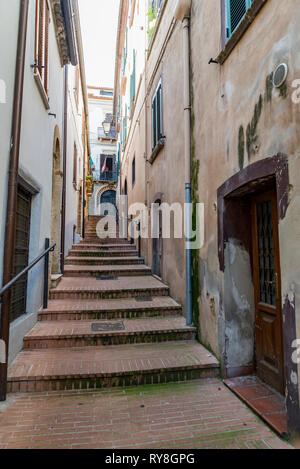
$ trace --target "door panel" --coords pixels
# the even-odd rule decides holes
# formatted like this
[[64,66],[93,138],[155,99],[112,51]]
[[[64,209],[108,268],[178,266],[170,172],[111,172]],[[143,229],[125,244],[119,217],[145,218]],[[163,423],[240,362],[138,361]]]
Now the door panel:
[[253,259],[255,298],[256,320],[256,358],[257,374],[261,379],[281,393],[284,393],[284,368],[283,351],[282,328],[282,317],[280,271],[277,202],[276,192],[270,192],[254,198],[252,202],[253,236]]

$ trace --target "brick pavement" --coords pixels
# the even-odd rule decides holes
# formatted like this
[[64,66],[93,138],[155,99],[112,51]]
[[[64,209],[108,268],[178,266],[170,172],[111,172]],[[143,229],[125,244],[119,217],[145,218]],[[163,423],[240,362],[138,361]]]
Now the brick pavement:
[[290,449],[289,445],[281,440],[216,378],[189,382],[84,392],[17,394],[10,395],[8,402],[0,407],[0,449],[102,449],[183,449]]

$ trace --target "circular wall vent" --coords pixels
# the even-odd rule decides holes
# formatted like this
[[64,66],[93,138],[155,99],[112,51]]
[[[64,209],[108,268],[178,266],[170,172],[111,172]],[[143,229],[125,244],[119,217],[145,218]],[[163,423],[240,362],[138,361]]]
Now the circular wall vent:
[[275,88],[280,88],[285,82],[287,78],[288,72],[288,68],[287,64],[283,63],[276,68],[273,78],[273,83]]

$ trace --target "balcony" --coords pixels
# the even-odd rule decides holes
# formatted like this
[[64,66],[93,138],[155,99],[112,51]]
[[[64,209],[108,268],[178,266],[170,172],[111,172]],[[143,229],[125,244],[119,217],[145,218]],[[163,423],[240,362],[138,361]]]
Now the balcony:
[[106,182],[117,183],[118,178],[117,173],[117,171],[107,171],[103,173],[103,172],[99,170],[93,172],[93,176],[94,182]]

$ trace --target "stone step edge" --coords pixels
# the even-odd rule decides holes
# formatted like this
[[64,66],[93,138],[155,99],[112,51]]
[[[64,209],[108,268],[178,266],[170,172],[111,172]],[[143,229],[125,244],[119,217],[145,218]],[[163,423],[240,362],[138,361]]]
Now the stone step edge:
[[38,313],[38,322],[50,322],[54,321],[59,322],[69,321],[108,320],[141,319],[174,317],[178,317],[182,316],[182,307],[175,309],[176,308],[169,309],[167,308],[163,309],[143,310],[117,311],[118,312],[110,311],[66,311],[60,312],[55,311],[45,312]]
[[94,373],[80,375],[80,374],[56,376],[26,377],[8,378],[7,391],[9,393],[52,392],[61,391],[86,390],[95,390],[105,388],[160,384],[164,384],[174,382],[184,382],[199,379],[203,379],[218,378],[220,374],[220,368],[218,364],[199,364],[197,365],[189,365],[178,367],[162,369],[139,370],[127,372],[105,373],[94,374]]
[[170,292],[168,287],[162,287],[155,289],[141,289],[137,291],[135,290],[125,289],[101,291],[97,290],[85,290],[83,289],[78,291],[74,290],[58,290],[58,289],[50,291],[50,300],[61,299],[110,299],[142,297],[149,296],[153,297],[162,296],[169,296]]
[[138,257],[138,253],[136,250],[126,251],[128,250],[120,251],[94,251],[73,250],[69,251],[69,257],[74,257],[78,258],[83,257],[89,258],[106,257]]
[[92,308],[75,310],[71,309],[60,310],[58,311],[50,308],[43,310],[38,313],[39,315],[48,314],[80,314],[89,313],[93,314],[101,313],[99,314],[113,313],[117,314],[122,313],[129,313],[142,311],[143,312],[149,311],[170,310],[170,311],[174,310],[178,310],[182,311],[182,305],[178,304],[179,305],[155,306],[150,306],[151,303],[149,301],[149,306],[138,306],[138,302],[136,307],[132,307],[124,308],[123,307],[110,309],[107,308],[101,309]]
[[[72,277],[72,278],[80,276],[85,278],[101,276],[110,275],[116,275],[119,277],[124,277],[145,276],[150,275],[152,274],[151,270],[140,270],[124,271],[112,270],[108,271],[100,270],[85,270],[75,269],[73,270],[69,270],[64,272],[64,277]],[[59,285],[54,284],[53,288],[57,288],[55,287]]]
[[171,330],[162,330],[125,332],[95,333],[73,335],[41,336],[24,337],[23,351],[52,349],[53,350],[70,348],[83,349],[86,347],[107,347],[125,345],[158,344],[177,341],[192,341],[196,339],[196,331],[184,329],[173,329]]

